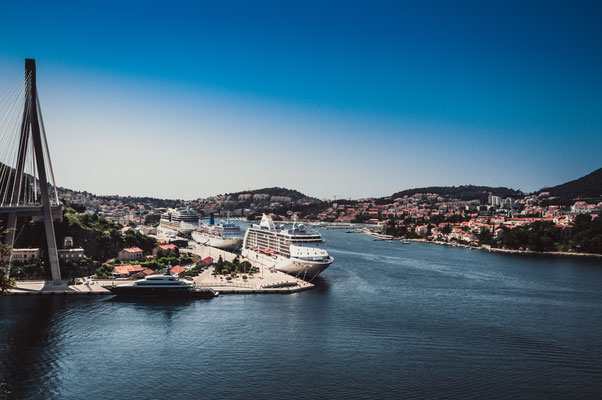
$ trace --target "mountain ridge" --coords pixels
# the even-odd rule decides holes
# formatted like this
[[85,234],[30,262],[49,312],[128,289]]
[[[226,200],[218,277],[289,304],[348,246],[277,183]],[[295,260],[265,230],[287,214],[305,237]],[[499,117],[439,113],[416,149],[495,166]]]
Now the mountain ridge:
[[598,199],[602,202],[602,168],[600,168],[586,175],[571,181],[551,187],[542,188],[540,192],[549,192],[551,197],[557,197],[560,203],[567,204],[579,198]]
[[[488,194],[504,197],[522,197],[527,193],[517,189],[504,187],[465,185],[457,186],[433,186],[407,189],[395,192],[389,196],[373,197],[373,199],[382,200],[420,193],[429,193],[447,196],[461,200],[468,200],[479,199],[486,202]],[[576,199],[585,198],[602,201],[602,167],[580,178],[554,186],[543,188],[532,193],[550,192],[550,197],[556,197],[555,201],[563,204],[567,204]],[[227,193],[222,194],[226,196],[237,196],[243,194],[268,194],[272,196],[284,196],[289,197],[295,202],[302,199],[309,199],[319,202],[324,201],[317,197],[308,195],[294,189],[274,186],[270,187]],[[183,200],[169,199],[163,199],[148,197],[114,195],[110,196],[102,195],[97,196],[89,193],[95,197],[108,198],[128,198],[132,200],[143,199],[158,202],[166,201],[170,203],[183,202]],[[68,191],[79,193],[84,192],[58,187],[59,191]],[[359,199],[350,199],[354,202]]]

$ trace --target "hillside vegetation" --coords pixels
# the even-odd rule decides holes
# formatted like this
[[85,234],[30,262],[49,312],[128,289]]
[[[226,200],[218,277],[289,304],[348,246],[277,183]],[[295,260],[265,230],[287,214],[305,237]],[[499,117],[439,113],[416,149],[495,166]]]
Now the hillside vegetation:
[[271,196],[283,196],[290,197],[293,202],[304,199],[308,198],[315,199],[302,193],[296,190],[286,188],[276,187],[271,187],[267,188],[245,191],[224,194],[227,196],[231,196],[235,200],[242,194],[252,194],[250,195],[259,194],[268,194]]
[[[125,247],[139,247],[146,252],[151,252],[155,244],[155,240],[132,230],[122,233],[121,226],[96,215],[78,213],[72,208],[66,206],[63,221],[55,224],[55,229],[58,247],[62,248],[62,239],[67,236],[73,237],[75,247],[82,247],[87,257],[100,262],[117,256],[118,251]],[[40,238],[45,238],[44,227],[42,223],[29,223],[20,227],[14,247],[40,247]]]
[[437,186],[409,189],[394,193],[389,197],[394,198],[407,196],[411,196],[418,193],[430,193],[453,198],[460,200],[471,200],[478,199],[485,203],[489,194],[491,194],[503,197],[522,197],[523,193],[519,190],[503,187],[476,186],[472,185],[462,185],[460,186]]
[[558,203],[567,205],[572,204],[575,200],[580,198],[585,200],[596,201],[602,201],[602,168],[600,168],[595,171],[581,178],[556,186],[541,189],[541,191],[550,192],[550,196],[558,197],[557,201]]

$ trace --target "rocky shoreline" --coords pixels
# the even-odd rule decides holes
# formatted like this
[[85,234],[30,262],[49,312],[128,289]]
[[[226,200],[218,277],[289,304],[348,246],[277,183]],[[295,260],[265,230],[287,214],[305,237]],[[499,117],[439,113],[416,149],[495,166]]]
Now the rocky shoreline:
[[501,248],[492,248],[488,246],[473,246],[457,243],[434,241],[418,238],[412,239],[404,239],[410,241],[436,244],[457,247],[461,247],[480,250],[485,250],[491,252],[504,253],[508,254],[529,255],[559,256],[573,256],[602,259],[602,254],[569,252],[540,252],[528,250],[503,249]]

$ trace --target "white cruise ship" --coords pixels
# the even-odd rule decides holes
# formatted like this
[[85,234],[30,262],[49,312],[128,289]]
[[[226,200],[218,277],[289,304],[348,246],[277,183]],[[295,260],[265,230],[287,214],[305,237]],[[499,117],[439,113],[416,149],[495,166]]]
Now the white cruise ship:
[[243,240],[243,234],[239,226],[230,222],[229,215],[225,222],[214,224],[214,216],[210,215],[209,225],[199,224],[193,232],[192,230],[192,238],[198,243],[227,250],[237,250],[241,247]]
[[165,213],[161,214],[160,224],[157,230],[166,233],[178,232],[187,234],[193,231],[198,225],[198,221],[199,217],[197,212],[190,207],[175,209],[169,208]]
[[276,227],[271,217],[264,214],[259,225],[255,224],[247,229],[243,243],[242,256],[268,267],[273,267],[279,270],[301,278],[313,278],[330,266],[334,260],[323,247],[325,242],[318,231],[308,230],[301,224],[294,223],[290,229],[286,229],[284,225]]

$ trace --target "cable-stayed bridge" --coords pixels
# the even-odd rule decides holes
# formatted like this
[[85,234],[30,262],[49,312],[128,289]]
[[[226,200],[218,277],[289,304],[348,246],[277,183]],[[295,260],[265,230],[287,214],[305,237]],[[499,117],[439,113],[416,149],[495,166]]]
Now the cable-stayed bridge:
[[35,59],[25,59],[25,71],[4,94],[0,99],[0,214],[6,216],[8,232],[5,237],[5,243],[13,246],[15,241],[15,231],[18,218],[33,217],[43,219],[52,278],[55,283],[61,283],[61,276],[53,220],[62,218],[62,206],[59,202],[37,89]]

